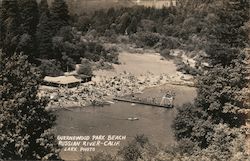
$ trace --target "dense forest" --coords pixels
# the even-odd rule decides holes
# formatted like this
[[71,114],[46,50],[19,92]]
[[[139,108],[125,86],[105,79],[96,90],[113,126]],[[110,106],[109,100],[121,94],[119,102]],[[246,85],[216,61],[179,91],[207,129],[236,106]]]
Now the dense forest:
[[28,56],[29,62],[39,66],[44,75],[60,75],[64,71],[74,69],[74,65],[77,63],[81,63],[81,57],[96,61],[103,59],[106,61],[115,61],[112,54],[114,49],[106,49],[99,43],[97,41],[87,40],[77,33],[74,29],[72,18],[70,17],[67,4],[61,0],[55,0],[49,8],[47,1],[43,0],[38,4],[35,0],[15,1],[10,1],[6,0],[2,2],[1,11],[1,19],[3,23],[1,23],[1,47],[3,52],[10,56],[16,53],[22,53]]
[[249,31],[250,26],[249,17],[250,4],[248,0],[178,0],[179,6],[159,9],[140,7],[111,8],[107,10],[99,10],[92,13],[70,14],[67,3],[63,0],[55,0],[49,6],[47,0],[43,0],[39,3],[35,0],[2,0],[0,8],[0,83],[0,102],[1,106],[0,111],[0,158],[4,160],[35,159],[58,159],[59,148],[51,131],[55,121],[55,116],[45,109],[47,101],[37,97],[37,90],[43,76],[48,75],[60,75],[64,72],[74,69],[75,65],[86,61],[81,61],[81,57],[93,62],[104,61],[117,63],[117,52],[115,48],[107,48],[103,43],[134,43],[137,47],[152,48],[158,51],[164,56],[168,57],[171,49],[180,49],[186,51],[193,51],[199,54],[201,50],[206,53],[205,57],[200,56],[212,67],[208,70],[191,69],[187,66],[183,66],[187,73],[197,75],[197,97],[194,102],[178,108],[178,114],[173,123],[177,144],[167,149],[156,147],[144,136],[138,136],[114,156],[102,153],[92,157],[93,161],[102,161],[123,160],[127,161],[148,160],[164,161],[169,160],[187,161],[202,160],[207,161],[216,160],[249,160],[245,147],[245,132],[241,127],[245,121],[244,114],[239,111],[245,107],[242,101],[241,92],[247,83],[243,61],[245,57],[243,49],[249,46]]

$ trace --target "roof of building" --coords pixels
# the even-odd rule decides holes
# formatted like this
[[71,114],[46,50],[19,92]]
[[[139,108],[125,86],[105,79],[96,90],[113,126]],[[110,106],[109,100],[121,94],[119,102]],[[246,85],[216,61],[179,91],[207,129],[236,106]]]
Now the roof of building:
[[82,80],[78,78],[77,78],[74,76],[62,76],[54,77],[46,76],[44,79],[45,82],[56,83],[56,84],[60,84],[64,85],[74,83],[78,83],[82,82]]

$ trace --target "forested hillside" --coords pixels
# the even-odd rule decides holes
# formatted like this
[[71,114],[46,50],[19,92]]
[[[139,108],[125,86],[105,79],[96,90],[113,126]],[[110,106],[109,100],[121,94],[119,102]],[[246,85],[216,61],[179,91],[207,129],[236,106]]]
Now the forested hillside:
[[[70,13],[73,14],[91,13],[95,11],[96,10],[104,9],[105,10],[112,7],[120,8],[121,7],[130,7],[136,4],[130,0],[66,0],[67,5],[68,3]],[[49,5],[52,4],[53,0],[48,0],[48,3]],[[40,0],[38,0],[39,3]]]
[[95,40],[88,40],[82,37],[83,35],[77,33],[78,31],[74,29],[73,20],[69,15],[68,6],[64,0],[56,0],[49,6],[46,0],[42,0],[38,5],[35,0],[15,1],[10,1],[6,0],[2,2],[1,11],[1,19],[3,23],[1,23],[1,37],[0,46],[3,52],[10,56],[14,54],[15,52],[24,54],[28,56],[30,62],[40,67],[45,75],[60,75],[64,71],[70,70],[74,69],[74,65],[81,62],[80,58],[83,57],[95,61],[102,59],[106,61],[115,61],[112,55],[108,53],[113,53],[113,49],[106,49],[99,43]]

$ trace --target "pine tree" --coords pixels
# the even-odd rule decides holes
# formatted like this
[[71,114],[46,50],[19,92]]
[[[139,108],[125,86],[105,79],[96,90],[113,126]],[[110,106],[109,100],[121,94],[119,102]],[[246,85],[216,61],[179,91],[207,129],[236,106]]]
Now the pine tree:
[[20,0],[18,1],[20,16],[21,14],[21,25],[22,33],[25,33],[31,35],[32,37],[34,36],[36,32],[36,28],[39,20],[38,11],[38,6],[36,0]]
[[0,158],[4,160],[46,160],[50,159],[53,160],[58,159],[58,155],[59,149],[54,136],[51,130],[55,122],[55,118],[54,114],[45,109],[48,100],[38,98],[37,94],[38,88],[41,78],[37,71],[28,63],[27,56],[24,56],[15,54],[10,57],[8,57],[0,52],[0,67],[1,71],[0,76],[0,136]]
[[206,50],[207,53],[210,57],[211,63],[212,65],[221,64],[224,66],[230,65],[234,60],[239,58],[240,54],[240,48],[244,48],[248,42],[248,34],[243,27],[245,23],[249,20],[249,16],[250,4],[248,0],[227,0],[222,2],[221,6],[215,9],[215,13],[217,21],[215,22],[213,26],[210,30],[209,38],[210,42]]
[[50,24],[50,19],[46,13],[43,13],[40,18],[40,20],[37,31],[37,37],[38,47],[39,57],[42,58],[49,58],[52,52],[52,36],[53,36],[51,31]]
[[124,15],[123,13],[119,19],[119,24],[117,26],[117,31],[122,34],[124,34],[131,21],[131,17],[129,13],[127,12],[124,13]]
[[133,16],[131,22],[128,27],[127,30],[129,34],[132,34],[137,32],[137,24],[138,22],[135,16]]
[[52,23],[53,21],[52,26],[54,33],[55,34],[63,27],[69,25],[69,18],[70,18],[69,16],[68,7],[65,1],[63,0],[54,0],[52,4],[51,9]]
[[3,47],[3,43],[5,35],[5,29],[3,21],[4,17],[4,13],[5,15],[3,8],[2,9],[2,5],[0,2],[0,49],[4,48]]
[[2,22],[1,29],[1,38],[3,50],[4,52],[8,52],[11,56],[16,50],[16,46],[17,48],[19,34],[20,20],[19,10],[18,7],[17,0],[4,0],[2,1],[1,14],[1,24]]
[[226,0],[228,1],[224,1],[223,5],[217,10],[215,14],[218,16],[218,22],[216,23],[214,28],[212,34],[217,41],[222,44],[227,44],[231,46],[232,47],[243,47],[245,46],[247,42],[248,36],[247,32],[243,30],[244,23],[248,21],[249,19],[249,6],[250,4],[248,0]]
[[35,38],[36,30],[39,18],[38,13],[38,8],[36,0],[18,0],[18,4],[20,15],[21,21],[20,34],[21,34],[18,46],[17,47],[17,52],[22,52],[30,57],[28,58],[30,59],[36,57],[36,36]]
[[51,16],[49,12],[47,0],[42,0],[39,6],[40,14],[39,24],[38,24],[36,36],[37,40],[37,45],[38,43],[37,49],[40,58],[50,58],[52,53],[52,38],[53,36],[51,26]]
[[49,8],[47,0],[41,0],[41,2],[39,4],[39,12],[41,18],[42,13],[49,13]]

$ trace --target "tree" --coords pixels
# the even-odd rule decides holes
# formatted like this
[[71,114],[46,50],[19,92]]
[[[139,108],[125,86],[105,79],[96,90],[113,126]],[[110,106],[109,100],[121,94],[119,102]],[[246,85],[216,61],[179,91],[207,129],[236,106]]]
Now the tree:
[[[221,1],[224,5],[214,8],[216,17],[215,19],[214,17],[215,23],[208,37],[210,42],[206,50],[207,54],[210,56],[210,60],[213,67],[198,78],[198,84],[197,97],[194,103],[190,105],[186,105],[181,108],[174,122],[175,134],[178,140],[189,139],[195,143],[200,148],[197,152],[200,158],[206,157],[204,160],[214,159],[215,160],[226,160],[231,157],[228,148],[236,138],[231,130],[237,129],[244,124],[244,116],[239,111],[244,108],[242,99],[238,96],[240,92],[246,85],[244,70],[242,60],[244,57],[240,51],[245,46],[243,42],[247,42],[245,35],[247,33],[241,29],[247,19],[244,16],[247,7],[246,1],[235,1],[230,0],[226,1]],[[227,127],[228,132],[224,129],[225,134],[217,128],[213,127],[218,127],[222,124]],[[220,143],[221,138],[225,138],[224,143]],[[236,19],[236,17],[240,18],[238,23]],[[220,156],[225,154],[226,158]],[[241,152],[239,148],[237,152]],[[244,3],[246,6],[242,6]]]
[[30,60],[35,57],[36,51],[36,35],[35,37],[38,22],[39,18],[38,8],[36,0],[18,0],[18,4],[20,16],[20,38],[19,42],[17,46],[17,52],[22,52],[26,55],[28,55]]
[[212,118],[202,109],[197,107],[192,104],[187,104],[179,109],[178,117],[174,121],[174,125],[175,133],[178,143],[177,147],[174,148],[174,156],[180,155],[188,159],[185,160],[202,160],[206,161],[215,160],[246,160],[247,157],[245,145],[244,146],[245,137],[244,130],[237,128],[231,128],[226,124],[220,123],[216,124]]
[[91,18],[90,20],[89,16],[84,15],[79,17],[76,26],[77,24],[78,30],[85,32],[87,32],[89,29],[91,25]]
[[0,23],[1,21],[0,26],[0,49],[4,48],[3,47],[4,38],[5,34],[5,29],[3,21],[4,17],[4,11],[1,4],[0,5]]
[[131,22],[128,27],[127,30],[128,33],[131,34],[138,32],[137,31],[137,20],[135,16],[134,16],[131,21]]
[[92,156],[90,161],[115,161],[115,158],[109,154],[101,153],[99,153],[97,154],[93,156]]
[[221,64],[224,66],[227,66],[233,63],[232,61],[238,58],[240,54],[239,49],[245,47],[248,42],[248,33],[244,27],[244,25],[249,19],[249,15],[250,5],[249,1],[245,0],[227,0],[222,2],[220,6],[214,9],[215,20],[208,33],[208,37],[210,41],[206,50],[207,54],[210,56],[212,65]]
[[218,8],[217,9],[215,13],[218,17],[217,22],[212,30],[212,35],[214,39],[216,39],[219,43],[223,44],[227,44],[231,46],[232,47],[243,47],[245,46],[247,42],[248,36],[247,32],[243,29],[244,23],[248,21],[249,19],[249,10],[250,4],[248,0],[225,0],[227,1],[223,1],[222,6]]
[[46,11],[42,13],[40,18],[38,27],[37,28],[36,38],[37,40],[37,49],[40,58],[48,58],[52,57],[53,52],[52,49],[52,36],[53,38],[51,27],[51,23],[50,14]]
[[81,59],[81,63],[78,70],[77,71],[78,74],[82,75],[93,76],[93,74],[90,61],[87,59]]
[[118,155],[120,155],[124,160],[125,161],[137,161],[139,159],[143,159],[142,154],[142,148],[138,142],[134,139],[125,146],[119,151],[118,150]]
[[38,6],[39,10],[40,18],[42,14],[45,13],[49,13],[49,8],[47,0],[41,0],[41,1]]
[[70,18],[69,16],[68,7],[65,1],[63,0],[54,0],[52,4],[51,9],[52,23],[53,21],[52,26],[53,32],[55,33],[61,29],[61,27],[69,25],[69,18]]
[[204,148],[208,146],[209,145],[209,141],[207,139],[211,134],[213,131],[213,122],[207,113],[207,112],[202,110],[201,108],[197,107],[193,104],[184,104],[182,107],[178,108],[178,114],[175,119],[173,123],[173,127],[175,135],[177,141],[183,141],[181,140],[189,139],[193,142],[200,147]]
[[240,64],[236,64],[235,66],[223,67],[218,65],[199,78],[197,85],[198,87],[197,93],[197,97],[194,104],[185,105],[178,110],[179,112],[174,122],[173,126],[175,131],[175,135],[178,141],[184,138],[188,138],[195,142],[202,148],[206,148],[210,143],[209,139],[214,132],[213,127],[218,124],[221,123],[225,124],[230,127],[240,127],[244,123],[244,119],[243,115],[238,111],[243,108],[243,102],[239,99],[237,95],[245,85],[246,81],[245,81],[243,72],[242,68]]
[[238,110],[243,108],[243,102],[237,98],[237,92],[238,94],[245,85],[246,85],[245,74],[243,74],[243,66],[239,63],[235,63],[237,64],[226,67],[223,67],[218,65],[202,77],[200,79],[198,85],[198,96],[196,102],[198,106],[202,106],[203,110],[207,111],[208,113],[217,124],[221,122],[226,123],[231,127],[239,127],[244,121],[242,115],[238,113]]
[[[103,10],[98,10],[100,11],[95,11],[94,15],[92,17],[91,27],[94,27],[98,33],[102,33],[102,35],[105,31],[106,30],[109,28],[112,23],[112,17],[108,17],[107,12],[106,12]],[[95,23],[92,23],[93,22]]]
[[[194,148],[191,154],[187,155],[186,160],[200,160],[209,161],[214,160],[212,161],[223,160],[237,161],[242,160],[248,160],[249,156],[247,155],[246,150],[247,150],[244,144],[245,138],[245,136],[244,131],[238,128],[231,128],[223,124],[218,124],[213,127],[214,132],[213,134],[210,138],[210,143],[208,147],[204,149]],[[187,146],[185,145],[179,145],[182,146]]]
[[39,15],[38,6],[36,0],[19,0],[18,3],[19,10],[21,18],[21,27],[22,33],[32,35],[30,36],[34,37],[39,19]]
[[229,45],[225,44],[221,44],[217,42],[212,42],[207,46],[205,50],[207,54],[208,54],[210,58],[209,61],[210,61],[209,63],[213,66],[218,65],[216,64],[221,64],[223,66],[228,66],[233,63],[233,60],[240,58],[240,50],[236,48],[231,48]]
[[1,19],[2,23],[1,28],[2,26],[1,33],[1,38],[3,50],[4,52],[8,52],[11,56],[16,50],[16,46],[17,48],[19,34],[20,20],[19,10],[18,7],[17,0],[4,0],[2,1],[1,12]]
[[131,15],[130,17],[129,13],[126,12],[122,14],[121,17],[119,17],[117,28],[118,33],[124,34],[126,30],[129,25],[131,20]]
[[51,129],[55,123],[56,116],[51,112],[45,109],[47,102],[48,101],[42,98],[38,98],[37,93],[41,78],[36,69],[32,68],[27,60],[27,56],[24,56],[15,54],[9,58],[4,54],[0,53],[0,67],[1,71],[0,76],[0,132],[0,158],[4,160],[39,160],[58,159],[59,148],[56,142],[55,137],[52,133]]

